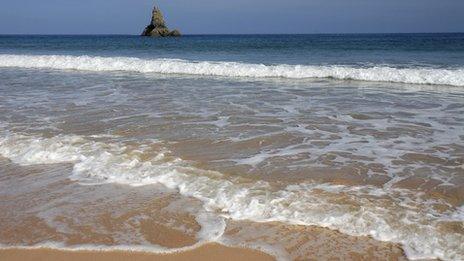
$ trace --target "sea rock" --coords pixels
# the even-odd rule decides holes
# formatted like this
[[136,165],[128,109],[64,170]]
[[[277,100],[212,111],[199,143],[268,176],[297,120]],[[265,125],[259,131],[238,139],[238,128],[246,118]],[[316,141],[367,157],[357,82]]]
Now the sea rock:
[[169,36],[174,37],[180,37],[181,35],[180,31],[179,31],[176,29],[172,31],[169,33]]
[[150,24],[145,28],[142,34],[142,36],[160,37],[177,37],[181,36],[181,33],[177,30],[170,31],[167,26],[164,19],[163,15],[160,9],[155,6],[152,12],[152,16]]

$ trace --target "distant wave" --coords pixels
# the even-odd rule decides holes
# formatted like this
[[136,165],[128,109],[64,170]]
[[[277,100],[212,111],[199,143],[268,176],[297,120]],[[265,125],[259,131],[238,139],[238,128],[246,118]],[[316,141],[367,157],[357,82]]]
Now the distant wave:
[[317,78],[330,78],[344,80],[352,80],[385,82],[438,85],[464,86],[464,68],[460,69],[405,68],[396,68],[385,66],[379,66],[363,68],[333,65],[332,66],[294,65],[281,64],[277,65],[251,64],[247,63],[233,62],[193,61],[174,59],[144,59],[132,57],[113,57],[54,55],[0,55],[0,67],[43,68],[69,70],[102,71],[124,71],[146,73],[177,74],[212,76],[270,78],[287,78],[294,79]]

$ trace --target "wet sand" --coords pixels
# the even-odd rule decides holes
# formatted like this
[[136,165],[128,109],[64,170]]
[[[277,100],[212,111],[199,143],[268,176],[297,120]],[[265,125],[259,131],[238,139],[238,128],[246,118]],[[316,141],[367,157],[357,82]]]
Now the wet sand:
[[275,260],[272,256],[255,250],[240,248],[233,248],[224,246],[217,244],[208,244],[195,249],[188,251],[171,254],[158,254],[139,252],[111,251],[112,252],[87,251],[66,251],[47,249],[32,249],[28,250],[22,249],[14,249],[0,250],[0,260],[3,261],[60,261],[64,260],[71,261],[89,261],[93,260],[104,261],[123,261],[127,260],[136,261],[146,261],[150,260],[165,261],[176,261],[187,260],[191,261],[218,260],[247,260],[260,261]]

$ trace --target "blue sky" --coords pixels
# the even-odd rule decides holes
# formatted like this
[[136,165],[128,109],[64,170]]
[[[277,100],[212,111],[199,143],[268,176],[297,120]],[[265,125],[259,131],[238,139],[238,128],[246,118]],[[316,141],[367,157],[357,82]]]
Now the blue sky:
[[[163,9],[170,28],[178,28],[185,34],[256,33],[358,33],[381,32],[464,32],[464,0],[278,0],[159,0],[155,2]],[[149,20],[150,12],[155,1],[149,0],[0,0],[0,34],[139,34]]]

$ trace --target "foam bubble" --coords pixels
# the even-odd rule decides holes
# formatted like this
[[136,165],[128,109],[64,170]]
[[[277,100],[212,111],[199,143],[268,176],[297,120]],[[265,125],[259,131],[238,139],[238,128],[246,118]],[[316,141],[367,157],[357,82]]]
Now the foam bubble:
[[369,67],[365,68],[348,66],[329,66],[289,65],[283,64],[275,65],[253,64],[233,62],[193,61],[174,59],[143,59],[131,57],[112,57],[53,55],[0,55],[0,67],[43,68],[52,69],[98,71],[122,71],[146,73],[177,74],[232,77],[281,78],[299,79],[312,78],[331,78],[345,80],[353,80],[402,83],[459,86],[464,86],[464,69],[400,68],[381,66]]

